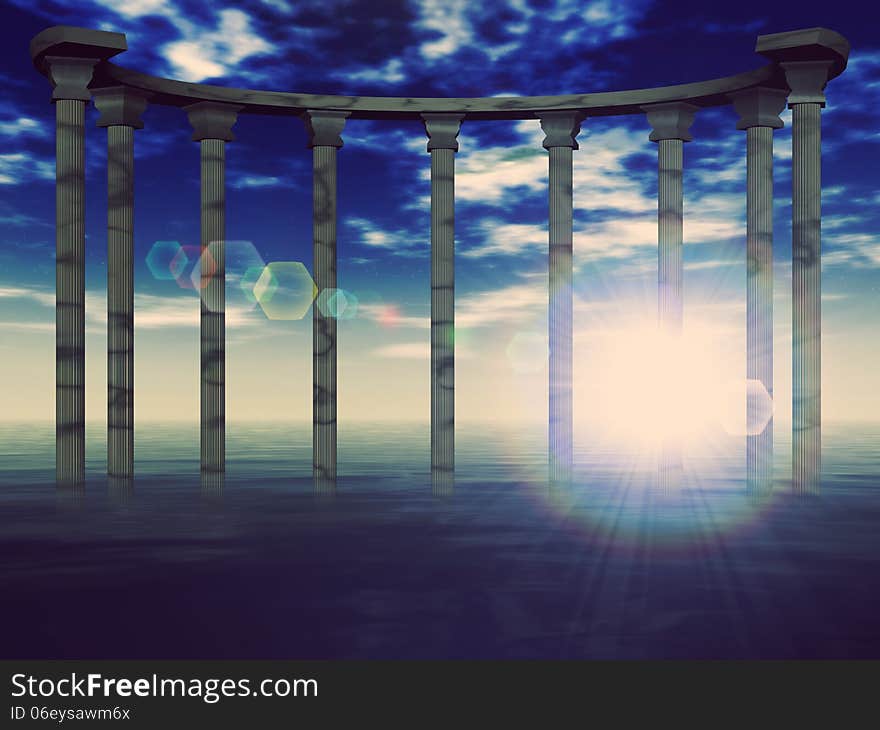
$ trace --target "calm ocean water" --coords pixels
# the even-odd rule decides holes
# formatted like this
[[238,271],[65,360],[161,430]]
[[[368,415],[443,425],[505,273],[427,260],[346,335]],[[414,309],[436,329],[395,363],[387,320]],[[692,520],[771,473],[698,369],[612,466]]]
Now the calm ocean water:
[[690,458],[680,487],[662,493],[655,485],[652,459],[617,452],[585,436],[578,441],[575,485],[567,491],[547,488],[545,433],[540,428],[460,427],[457,432],[457,483],[451,495],[431,492],[427,427],[412,424],[339,427],[339,484],[335,494],[314,494],[310,476],[310,425],[229,425],[226,474],[223,486],[200,483],[197,427],[145,425],[137,431],[137,479],[127,486],[104,477],[104,427],[89,428],[87,481],[81,489],[55,487],[52,425],[0,425],[0,584],[3,588],[0,656],[10,658],[880,658],[880,425],[830,425],[824,430],[822,490],[818,495],[794,495],[787,483],[789,445],[777,440],[777,483],[772,494],[758,499],[745,493],[743,439],[721,439],[712,454]]

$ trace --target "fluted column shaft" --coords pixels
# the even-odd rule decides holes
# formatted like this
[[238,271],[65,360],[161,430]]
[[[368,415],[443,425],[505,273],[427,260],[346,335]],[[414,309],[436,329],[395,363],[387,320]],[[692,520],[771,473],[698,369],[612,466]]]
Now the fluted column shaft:
[[[747,342],[747,379],[761,382],[772,400],[773,396],[773,132],[784,125],[778,114],[784,109],[787,94],[785,90],[759,87],[733,95],[734,106],[740,116],[737,129],[746,130],[747,140],[747,293],[746,306]],[[747,486],[751,491],[766,492],[773,485],[773,413],[761,433],[748,433],[746,437],[746,466]],[[760,415],[755,411],[761,404],[747,393],[746,414],[748,425],[757,424]]]
[[[756,126],[747,129],[747,379],[759,381],[773,400],[773,172],[773,128]],[[772,416],[761,433],[747,435],[747,484],[754,489],[766,490],[772,483],[773,421]],[[754,411],[758,404],[747,395],[747,424],[754,424],[759,416]]]
[[683,320],[683,258],[682,254],[683,236],[683,141],[679,139],[663,139],[658,142],[658,313],[660,328],[667,334],[680,334]]
[[548,439],[549,479],[552,484],[568,484],[572,477],[573,451],[573,426],[572,335],[573,195],[572,150],[579,148],[576,139],[584,114],[565,112],[541,115],[541,125],[546,134],[543,145],[549,152],[549,278],[548,324],[549,344],[549,406]]
[[[659,353],[660,357],[673,357],[672,348],[677,347],[677,340],[681,335],[683,322],[683,143],[692,139],[689,131],[696,109],[693,105],[682,103],[670,103],[644,107],[652,130],[649,139],[658,143],[658,324],[664,343],[664,352]],[[660,489],[667,489],[679,483],[682,470],[682,445],[675,427],[671,427],[662,434],[658,473]],[[674,362],[660,363],[660,367],[666,369],[677,367]],[[678,414],[668,413],[670,421],[674,421]]]
[[107,471],[110,476],[131,477],[134,471],[134,290],[133,259],[134,237],[133,219],[134,205],[134,130],[143,126],[140,117],[146,105],[146,98],[121,87],[111,87],[94,91],[95,106],[102,113],[97,125],[107,128],[108,151],[107,162],[108,188],[107,311],[107,380],[108,384],[107,441]]
[[[323,312],[320,307],[313,306],[313,472],[316,480],[332,481],[336,479],[337,449],[337,318]],[[332,146],[314,146],[313,151],[313,266],[315,282],[319,292],[337,287],[337,149]]]
[[79,481],[84,478],[85,450],[85,228],[84,213],[85,181],[85,144],[84,130],[85,102],[78,100],[57,100],[56,105],[56,478],[62,482]]
[[[337,150],[343,145],[341,134],[348,113],[308,111],[303,115],[313,153],[313,276],[319,293],[337,287]],[[337,475],[337,320],[329,311],[326,315],[319,306],[313,306],[313,475],[318,491],[334,489]]]
[[792,381],[793,403],[793,482],[796,487],[808,491],[816,490],[820,471],[821,441],[821,191],[820,104],[795,104],[792,111],[792,163],[793,167],[792,220],[792,354],[793,360]]
[[200,313],[200,415],[201,431],[200,444],[201,468],[206,471],[225,471],[225,204],[225,141],[216,139],[202,139],[200,143],[201,191],[201,230],[200,247],[203,254],[209,247],[214,267],[213,276],[206,271],[207,267],[202,267]]
[[787,102],[792,111],[792,479],[794,490],[810,492],[818,490],[821,465],[821,121],[820,114],[825,102],[823,91],[831,65],[831,61],[797,61],[781,63],[791,92]]
[[132,127],[116,125],[108,128],[108,238],[107,319],[108,351],[107,373],[108,383],[108,474],[128,477],[133,474],[134,452],[134,352],[133,201],[134,131]]
[[85,146],[85,105],[92,95],[88,88],[97,58],[47,56],[44,60],[48,76],[53,85],[52,99],[56,114],[56,479],[63,483],[83,481],[85,472]]
[[455,398],[454,293],[454,161],[462,115],[440,114],[427,114],[423,117],[429,138],[428,149],[431,155],[431,437],[431,466],[433,483],[436,488],[451,487],[454,473]]
[[818,488],[821,453],[821,193],[820,104],[793,104],[792,111],[792,345],[792,443],[793,483],[796,489],[810,492]]
[[431,471],[454,472],[454,217],[454,151],[450,149],[433,149],[431,153],[431,420]]
[[572,260],[573,256],[572,225],[573,204],[572,193],[572,147],[551,147],[549,151],[549,308],[548,316],[549,346],[549,432],[550,476],[551,482],[567,482],[571,480],[573,444],[572,308]]
[[225,472],[225,162],[226,142],[234,139],[231,129],[237,118],[239,107],[207,102],[186,107],[194,131],[193,140],[200,142],[200,236],[201,261],[211,263],[201,267],[200,295],[200,462],[202,472]]

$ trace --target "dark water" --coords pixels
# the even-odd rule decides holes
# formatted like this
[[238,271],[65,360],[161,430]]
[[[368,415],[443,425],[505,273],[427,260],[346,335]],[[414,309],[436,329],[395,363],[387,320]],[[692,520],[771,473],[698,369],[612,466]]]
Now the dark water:
[[310,476],[310,427],[268,425],[232,426],[228,438],[229,471],[222,486],[199,482],[196,427],[142,427],[138,433],[138,477],[133,485],[111,483],[102,475],[104,444],[100,426],[90,430],[88,479],[82,490],[54,487],[52,426],[0,426],[0,656],[16,658],[880,658],[880,426],[834,426],[825,430],[823,486],[819,495],[795,495],[786,482],[788,445],[778,441],[778,481],[771,496],[757,500],[744,490],[742,440],[731,440],[712,454],[690,459],[680,488],[661,493],[654,485],[652,459],[612,452],[585,438],[579,445],[577,479],[572,490],[552,491],[542,481],[546,456],[542,431],[460,427],[457,439],[458,482],[452,494],[433,494],[427,474],[429,436],[424,428],[405,426],[340,428],[340,481],[334,495],[314,494]]

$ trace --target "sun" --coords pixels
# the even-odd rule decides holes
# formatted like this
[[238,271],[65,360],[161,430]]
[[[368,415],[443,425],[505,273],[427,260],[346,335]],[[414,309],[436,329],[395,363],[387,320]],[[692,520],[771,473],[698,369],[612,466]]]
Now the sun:
[[656,449],[663,441],[674,440],[691,451],[705,447],[710,435],[725,433],[732,435],[761,432],[773,411],[769,396],[761,384],[744,378],[744,351],[741,358],[711,323],[689,320],[679,335],[663,332],[655,323],[643,320],[618,321],[603,331],[600,342],[591,351],[590,362],[581,364],[580,381],[585,384],[585,396],[574,411],[594,422],[608,439],[639,449]]

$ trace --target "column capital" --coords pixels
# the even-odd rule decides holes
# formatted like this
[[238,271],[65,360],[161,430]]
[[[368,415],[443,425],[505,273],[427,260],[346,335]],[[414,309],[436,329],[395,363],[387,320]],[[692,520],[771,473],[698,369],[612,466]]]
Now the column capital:
[[96,109],[100,112],[100,116],[96,123],[98,127],[121,126],[127,126],[137,129],[142,129],[144,125],[141,116],[147,105],[150,94],[121,86],[97,88],[91,91]]
[[[88,101],[87,85],[91,79],[91,71],[95,65],[127,50],[125,34],[68,26],[52,26],[38,33],[30,42],[29,51],[35,68],[49,78],[55,90],[52,101],[63,99]],[[81,81],[87,68],[90,77]]]
[[831,29],[816,27],[760,36],[758,36],[755,52],[781,65],[785,62],[818,61],[831,61],[828,80],[839,75],[846,68],[850,47],[846,38]]
[[46,56],[42,60],[46,74],[53,88],[52,102],[63,100],[77,100],[87,102],[92,97],[88,86],[92,79],[94,68],[98,61],[94,59],[74,57]]
[[581,129],[581,124],[587,115],[583,112],[579,111],[549,111],[538,114],[542,130],[546,133],[542,145],[546,150],[555,147],[568,147],[574,150],[579,148],[576,138]]
[[833,64],[832,60],[812,60],[810,61],[790,61],[779,63],[785,74],[787,84],[791,90],[788,99],[788,108],[796,104],[807,103],[816,103],[824,108],[826,99],[823,92],[830,75]]
[[458,137],[463,119],[465,115],[461,114],[441,113],[424,113],[421,114],[428,137],[427,150],[429,152],[435,149],[450,149],[454,151],[459,151]]
[[739,116],[736,128],[740,130],[745,130],[751,127],[769,127],[775,129],[783,128],[784,124],[779,116],[785,107],[788,94],[787,90],[765,87],[757,87],[747,90],[736,92],[730,95],[734,107]]
[[693,122],[695,114],[699,107],[685,102],[672,102],[651,105],[641,107],[646,114],[648,122],[651,126],[652,130],[649,136],[650,141],[657,142],[662,140],[675,139],[690,142],[693,138],[688,129]]
[[232,128],[237,121],[238,113],[243,107],[219,102],[200,102],[183,107],[187,113],[189,121],[193,128],[192,141],[198,141],[209,139],[214,139],[232,142],[235,138],[232,132]]
[[309,137],[308,147],[327,146],[338,148],[343,147],[343,141],[341,135],[346,119],[350,116],[350,112],[330,110],[306,110],[301,116],[306,126],[306,130]]

